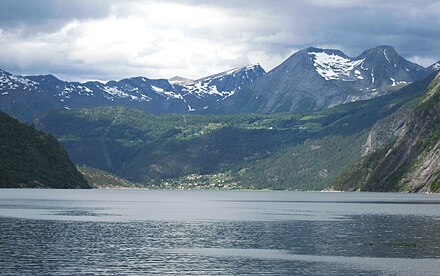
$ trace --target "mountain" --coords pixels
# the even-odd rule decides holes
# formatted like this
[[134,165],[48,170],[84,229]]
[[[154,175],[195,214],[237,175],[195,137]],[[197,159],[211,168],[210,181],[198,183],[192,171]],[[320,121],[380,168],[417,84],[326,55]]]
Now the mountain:
[[52,75],[28,76],[16,76],[0,70],[0,109],[13,115],[22,120],[28,121],[40,114],[54,109],[88,108],[100,106],[121,106],[135,108],[155,114],[172,113],[224,114],[256,112],[261,113],[288,112],[307,112],[360,100],[369,99],[395,91],[408,84],[424,78],[430,73],[440,67],[439,62],[426,69],[401,57],[392,46],[380,46],[366,51],[355,57],[349,57],[340,50],[309,48],[297,52],[267,74],[261,66],[256,64],[230,70],[196,80],[175,77],[170,79],[151,79],[143,77],[134,77],[105,83],[95,82],[87,82],[83,83],[62,81]]
[[169,83],[175,85],[173,84],[183,85],[194,81],[195,80],[184,78],[185,77],[175,76],[173,77],[169,79],[168,78]]
[[372,98],[393,92],[410,83],[422,79],[440,68],[440,62],[426,68],[411,62],[400,56],[392,46],[380,46],[366,51],[355,57],[351,57],[338,50],[315,48],[311,47],[297,52],[267,74],[260,65],[255,64],[233,69],[195,80],[176,77],[169,79],[151,79],[143,77],[134,77],[105,83],[95,82],[80,83],[63,81],[52,75],[28,76],[16,76],[4,71],[0,70],[0,109],[28,122],[39,114],[55,109],[88,108],[103,106],[122,106],[143,110],[154,114],[175,113],[220,114],[294,112],[306,112]]
[[[440,72],[431,83],[425,95],[417,102],[410,106],[405,106],[399,111],[398,116],[389,117],[375,125],[369,136],[366,147],[370,148],[362,159],[355,164],[351,170],[340,178],[335,184],[336,189],[371,191],[408,191],[412,192],[425,191],[439,192],[440,186]],[[376,139],[382,140],[382,143],[374,143]]]
[[237,68],[199,79],[195,81],[187,83],[179,87],[176,85],[185,100],[189,103],[188,107],[190,111],[200,111],[197,113],[211,113],[208,108],[216,105],[221,106],[223,101],[229,97],[230,97],[265,74],[264,69],[258,64],[251,65],[241,68]]
[[240,187],[286,189],[321,189],[330,184],[339,176],[352,166],[363,153],[363,145],[372,126],[380,120],[392,114],[424,93],[433,77],[409,84],[397,92],[365,101],[359,101],[314,112],[299,114],[290,113],[215,115],[169,114],[157,116],[139,110],[122,107],[102,107],[90,109],[57,110],[44,114],[34,121],[37,128],[55,135],[67,150],[73,161],[80,166],[84,165],[107,171],[132,181],[171,188],[199,185],[198,187],[209,187],[210,183],[220,183],[230,187]]
[[154,114],[171,113],[187,113],[207,109],[209,105],[225,99],[255,80],[266,72],[258,65],[252,65],[241,68],[237,68],[197,80],[187,82],[176,82],[176,78],[172,83],[165,79],[150,79],[143,77],[137,77],[129,78],[118,81],[110,81],[106,83],[94,82],[79,83],[63,81],[52,75],[26,76],[16,76],[0,69],[0,110],[4,111],[26,121],[33,119],[39,114],[55,109],[62,108],[66,109],[103,106],[113,106],[117,105],[140,109]]
[[0,70],[0,109],[24,121],[30,121],[39,114],[55,109],[88,108],[103,106],[122,106],[139,109],[155,114],[173,113],[222,114],[230,114],[256,112],[261,113],[288,112],[307,112],[360,100],[369,99],[395,91],[408,84],[423,78],[440,67],[439,63],[433,64],[428,69],[403,59],[392,46],[380,46],[366,51],[355,57],[349,57],[340,50],[309,48],[299,51],[268,73],[258,64],[233,69],[196,80],[175,77],[170,79],[151,79],[143,77],[134,77],[105,83],[95,82],[80,83],[63,81],[52,75],[26,76],[16,76],[4,71]]
[[304,112],[337,105],[359,100],[364,100],[395,91],[407,84],[426,77],[432,70],[413,63],[398,55],[394,48],[390,46],[380,46],[375,48],[368,50],[353,58],[348,56],[341,51],[328,49],[308,48],[295,53],[285,61],[235,95],[229,98],[226,104],[228,111],[239,110],[243,112],[261,112],[266,113],[292,111],[290,112]]
[[428,69],[432,71],[436,71],[440,70],[440,61],[437,62],[428,67]]
[[[70,160],[58,141],[52,136],[43,133],[30,126],[24,125],[17,120],[0,111],[0,161],[0,188],[91,188],[84,179]],[[33,87],[28,83],[23,83],[23,86]]]

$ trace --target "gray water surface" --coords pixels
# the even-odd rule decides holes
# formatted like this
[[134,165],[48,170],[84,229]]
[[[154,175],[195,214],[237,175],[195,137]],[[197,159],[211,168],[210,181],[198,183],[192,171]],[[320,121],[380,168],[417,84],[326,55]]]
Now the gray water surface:
[[0,191],[0,274],[41,275],[138,275],[142,274],[215,275],[440,275],[440,196],[412,194],[346,193],[234,191],[168,191],[146,190],[49,190],[5,189]]

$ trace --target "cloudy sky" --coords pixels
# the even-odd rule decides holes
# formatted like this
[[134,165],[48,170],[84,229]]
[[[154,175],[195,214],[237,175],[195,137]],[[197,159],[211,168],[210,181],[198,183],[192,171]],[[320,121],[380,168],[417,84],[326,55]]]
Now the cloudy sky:
[[108,80],[140,75],[152,78],[167,78],[178,75],[190,78],[197,78],[232,68],[259,62],[266,70],[270,70],[296,51],[309,46],[341,49],[350,56],[356,56],[364,50],[380,45],[392,45],[404,57],[425,66],[440,60],[440,0],[369,0],[225,0],[181,0],[144,1],[136,0],[68,0],[0,0],[0,68],[15,74],[40,74],[51,73],[65,80]]

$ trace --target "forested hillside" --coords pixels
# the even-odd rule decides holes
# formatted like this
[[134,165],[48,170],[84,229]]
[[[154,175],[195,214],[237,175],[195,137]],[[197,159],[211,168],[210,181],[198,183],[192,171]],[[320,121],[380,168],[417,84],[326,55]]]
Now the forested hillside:
[[0,111],[0,188],[19,188],[26,187],[33,188],[37,187],[42,188],[89,188],[89,186],[73,164],[69,159],[65,151],[57,140],[52,136],[41,132],[30,126],[25,125],[5,113]]

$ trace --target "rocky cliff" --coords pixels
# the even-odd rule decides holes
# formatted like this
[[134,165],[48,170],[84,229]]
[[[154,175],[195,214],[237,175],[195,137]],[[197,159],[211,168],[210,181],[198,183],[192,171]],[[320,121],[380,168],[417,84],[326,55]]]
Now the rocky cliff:
[[382,191],[437,192],[440,187],[440,74],[437,74],[423,97],[417,103],[413,103],[413,107],[407,105],[386,119],[378,123],[372,130],[365,146],[365,155],[351,170],[336,181],[335,185],[337,189],[347,190]]

